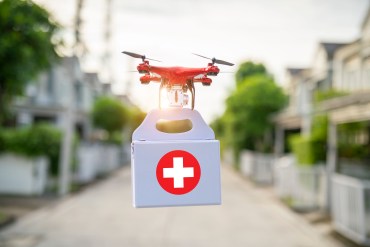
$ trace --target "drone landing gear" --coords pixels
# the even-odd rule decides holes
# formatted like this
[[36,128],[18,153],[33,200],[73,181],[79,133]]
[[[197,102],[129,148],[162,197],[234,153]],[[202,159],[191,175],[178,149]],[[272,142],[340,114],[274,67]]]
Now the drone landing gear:
[[195,89],[194,84],[193,82],[189,82],[187,83],[188,87],[189,91],[190,91],[192,96],[192,100],[191,109],[194,110],[195,102]]

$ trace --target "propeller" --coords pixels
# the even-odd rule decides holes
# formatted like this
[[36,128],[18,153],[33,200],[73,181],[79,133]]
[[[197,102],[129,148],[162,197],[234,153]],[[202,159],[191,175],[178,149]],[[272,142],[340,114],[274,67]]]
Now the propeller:
[[231,66],[232,66],[235,64],[225,61],[214,58],[209,58],[202,55],[197,54],[193,53],[192,54],[203,58],[208,59],[212,61],[212,64],[221,64]]
[[161,62],[161,61],[149,58],[145,58],[147,57],[144,55],[137,54],[132,52],[124,51],[122,53],[130,56],[135,58],[139,58],[143,60],[141,61],[149,60],[154,61]]

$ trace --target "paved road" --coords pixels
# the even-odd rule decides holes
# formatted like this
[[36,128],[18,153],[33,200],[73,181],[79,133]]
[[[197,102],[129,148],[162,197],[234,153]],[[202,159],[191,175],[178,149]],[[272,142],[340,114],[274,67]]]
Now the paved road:
[[249,183],[227,168],[222,168],[223,206],[215,206],[185,207],[176,208],[133,209],[131,203],[130,169],[124,168],[115,175],[109,179],[91,187],[79,194],[65,199],[58,203],[30,214],[11,227],[0,233],[0,246],[23,247],[103,247],[170,246],[208,246],[289,247],[326,247],[337,246],[319,233],[301,218],[293,213],[263,189],[259,189]]

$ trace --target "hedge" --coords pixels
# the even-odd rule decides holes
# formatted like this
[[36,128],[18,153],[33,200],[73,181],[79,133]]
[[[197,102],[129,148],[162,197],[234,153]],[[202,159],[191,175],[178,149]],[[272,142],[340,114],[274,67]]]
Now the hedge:
[[58,168],[60,147],[62,139],[62,132],[58,129],[50,125],[46,124],[33,125],[35,126],[21,128],[17,129],[0,129],[0,152],[8,152],[28,157],[35,157],[44,155],[49,158],[50,164],[50,170],[51,174],[56,175],[58,172]]

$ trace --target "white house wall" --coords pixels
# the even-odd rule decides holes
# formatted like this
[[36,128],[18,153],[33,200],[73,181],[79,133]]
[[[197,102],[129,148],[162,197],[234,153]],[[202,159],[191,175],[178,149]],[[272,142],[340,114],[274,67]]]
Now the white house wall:
[[364,89],[362,85],[361,78],[361,60],[359,56],[356,56],[349,59],[343,64],[343,82],[344,82],[341,89],[352,92],[358,91],[362,89]]
[[361,32],[362,40],[365,41],[370,41],[370,17],[369,13],[368,13],[362,25],[362,34]]
[[330,64],[328,64],[328,58],[326,52],[322,46],[323,45],[320,45],[314,58],[311,69],[311,77],[315,78],[315,81],[323,79],[327,76],[327,72],[329,68]]
[[[102,90],[101,83],[95,73],[84,73],[81,69],[78,58],[74,57],[64,57],[48,71],[40,74],[36,80],[28,85],[26,92],[26,96],[18,99],[14,104],[14,108],[17,114],[17,121],[19,125],[31,125],[36,117],[49,117],[55,119],[54,124],[62,129],[65,125],[65,111],[75,97],[73,108],[75,111],[75,120],[86,128],[89,124],[89,119],[88,114],[91,110],[95,97],[102,94]],[[80,93],[76,93],[77,85],[80,89]],[[48,85],[51,81],[52,85]],[[83,132],[87,132],[84,128]],[[77,100],[75,96],[79,97]]]

